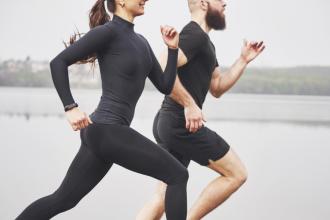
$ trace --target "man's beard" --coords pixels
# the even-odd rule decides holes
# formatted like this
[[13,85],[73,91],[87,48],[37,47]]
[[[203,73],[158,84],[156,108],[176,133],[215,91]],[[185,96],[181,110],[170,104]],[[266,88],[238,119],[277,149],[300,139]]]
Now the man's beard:
[[218,11],[213,9],[209,6],[208,9],[206,16],[206,22],[209,27],[215,30],[224,30],[226,27],[226,22],[225,17],[222,13],[222,16]]

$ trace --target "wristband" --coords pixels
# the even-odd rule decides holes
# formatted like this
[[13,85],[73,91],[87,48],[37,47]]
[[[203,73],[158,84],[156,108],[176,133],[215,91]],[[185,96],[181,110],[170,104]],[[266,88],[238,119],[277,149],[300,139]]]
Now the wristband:
[[78,104],[77,103],[73,103],[68,105],[67,104],[64,108],[65,113],[66,112],[76,107],[78,107]]

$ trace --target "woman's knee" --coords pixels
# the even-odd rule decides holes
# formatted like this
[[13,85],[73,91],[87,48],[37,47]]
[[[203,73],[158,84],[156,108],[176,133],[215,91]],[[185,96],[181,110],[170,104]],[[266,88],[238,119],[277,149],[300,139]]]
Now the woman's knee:
[[66,211],[71,209],[75,207],[79,202],[80,201],[69,200],[68,201],[64,201],[62,205],[61,206],[63,211]]
[[58,211],[59,212],[63,212],[69,210],[73,208],[79,203],[80,199],[78,199],[71,197],[66,196],[55,192],[55,193],[50,196],[54,202],[56,204],[53,206],[57,207]]
[[172,174],[169,179],[165,182],[170,185],[171,184],[176,184],[187,183],[187,182],[189,178],[189,173],[187,169],[187,168],[182,165],[176,169],[172,170]]

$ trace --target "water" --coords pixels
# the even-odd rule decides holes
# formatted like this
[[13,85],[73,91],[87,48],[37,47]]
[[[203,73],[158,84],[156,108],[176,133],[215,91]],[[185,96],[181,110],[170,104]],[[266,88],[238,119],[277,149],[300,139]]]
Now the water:
[[[301,220],[330,220],[330,211],[328,207],[330,203],[330,157],[329,97],[262,96],[246,95],[228,95],[219,100],[209,98],[205,111],[208,119],[207,126],[214,130],[229,142],[248,168],[249,176],[247,183],[220,207],[204,219],[209,220],[225,219],[230,220],[244,219],[253,220],[276,220],[280,219]],[[79,147],[79,134],[72,131],[65,119],[61,115],[61,104],[52,89],[6,89],[0,89],[0,136],[1,140],[0,157],[0,219],[14,219],[19,212],[35,199],[53,192],[58,187]],[[54,218],[59,220],[86,219],[132,219],[145,202],[149,200],[157,182],[151,178],[134,173],[115,165],[97,187],[80,202],[77,207]],[[161,97],[158,93],[147,92],[139,102],[132,127],[153,140],[151,129],[153,117],[160,103]],[[192,162],[189,168],[190,178],[188,185],[188,198],[190,206],[202,190],[217,174]],[[97,96],[99,92],[80,90],[76,90],[74,94],[87,112],[94,108],[98,100]]]

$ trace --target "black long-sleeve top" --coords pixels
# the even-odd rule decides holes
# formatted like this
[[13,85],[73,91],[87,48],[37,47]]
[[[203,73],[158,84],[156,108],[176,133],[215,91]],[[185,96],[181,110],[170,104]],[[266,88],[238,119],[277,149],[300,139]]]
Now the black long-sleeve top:
[[145,38],[134,31],[134,24],[118,16],[114,15],[113,19],[105,24],[96,27],[92,29],[76,42],[64,50],[51,61],[50,65],[52,78],[56,89],[64,106],[75,102],[70,91],[68,72],[68,67],[76,62],[85,58],[89,55],[96,53],[100,69],[102,84],[102,95],[98,107],[91,115],[92,121],[97,123],[112,124],[117,123],[129,125],[133,118],[136,104],[143,90],[146,78],[148,77],[159,91],[165,94],[169,94],[173,87],[176,75],[176,70],[178,50],[168,48],[168,59],[166,68],[164,72],[158,62],[150,46]]

